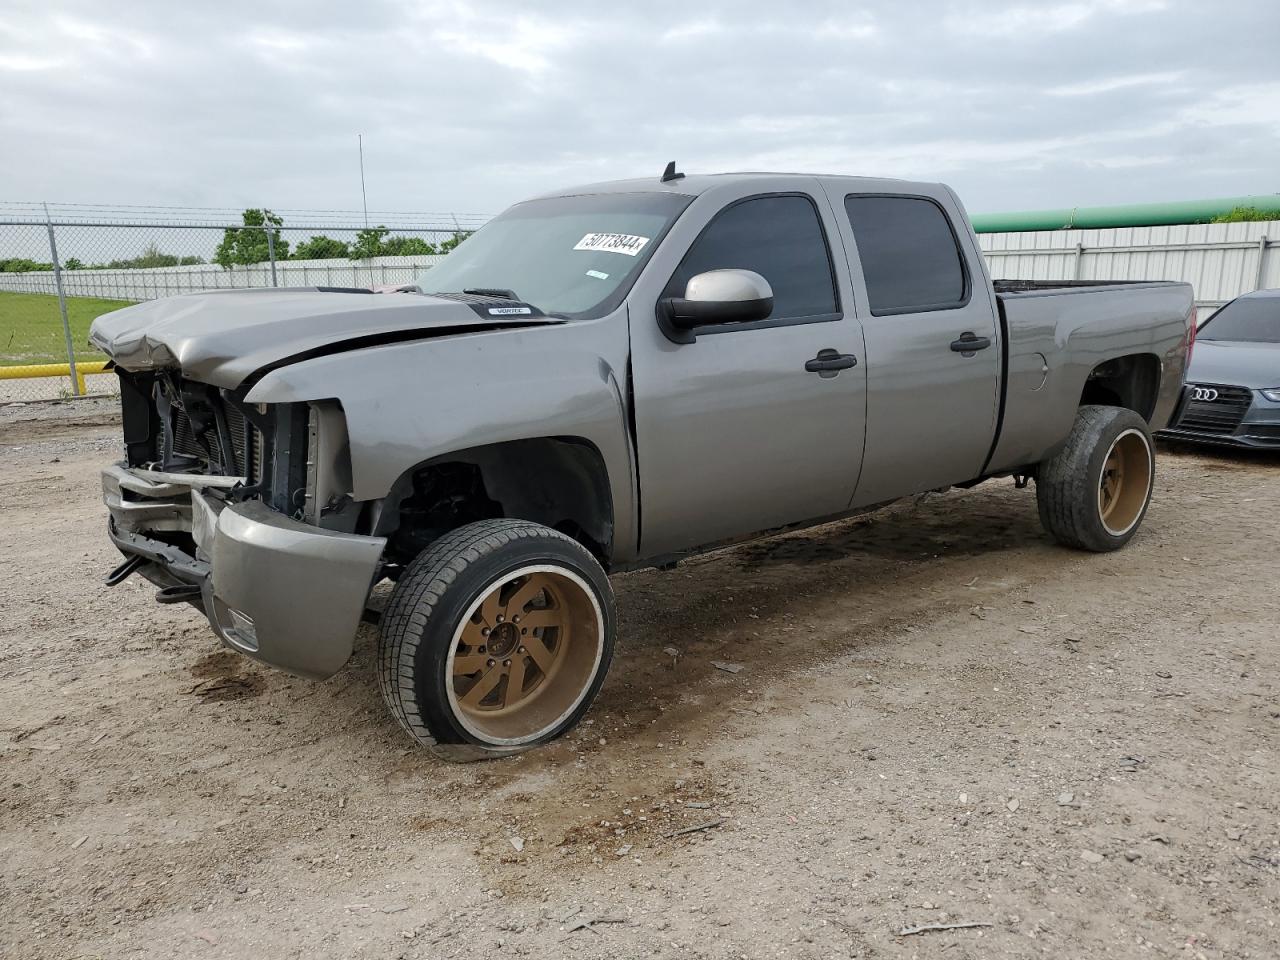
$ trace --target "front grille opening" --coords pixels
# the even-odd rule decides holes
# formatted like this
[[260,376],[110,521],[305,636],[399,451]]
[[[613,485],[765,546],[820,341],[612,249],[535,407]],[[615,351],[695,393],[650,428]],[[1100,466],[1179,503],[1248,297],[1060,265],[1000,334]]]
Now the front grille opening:
[[[198,434],[185,410],[175,404],[170,407],[172,422],[171,452],[175,461],[179,458],[202,466],[205,472],[228,476],[243,476],[256,483],[262,479],[265,448],[262,432],[248,420],[237,406],[219,397],[214,402],[220,405],[230,437],[231,455],[229,459],[225,457],[216,426],[212,426],[202,434]],[[169,426],[161,415],[158,454],[170,446],[166,435]]]
[[[242,392],[223,390],[183,378],[175,371],[149,371],[133,373],[117,368],[120,384],[122,422],[128,465],[138,468],[220,476],[244,477],[255,495],[264,495],[271,482],[274,440],[282,422],[288,431],[293,428],[286,418],[281,422],[277,413],[244,404]],[[219,420],[225,425],[227,444],[220,442]],[[202,434],[196,424],[209,424]]]
[[[1252,403],[1253,393],[1247,388],[1232,385],[1188,384],[1186,390],[1184,402],[1175,424],[1175,428],[1215,435],[1230,435],[1236,431]],[[1205,387],[1217,391],[1217,397],[1212,400],[1194,400],[1196,387]]]

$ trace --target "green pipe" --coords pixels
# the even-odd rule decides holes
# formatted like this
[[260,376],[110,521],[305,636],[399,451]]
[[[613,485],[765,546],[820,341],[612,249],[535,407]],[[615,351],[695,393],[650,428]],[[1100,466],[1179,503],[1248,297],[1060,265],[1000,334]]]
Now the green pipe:
[[976,233],[1013,232],[1068,229],[1087,229],[1205,223],[1229,213],[1237,207],[1253,208],[1280,219],[1280,194],[1272,194],[1192,201],[1067,208],[1051,210],[1012,212],[974,215],[972,221]]

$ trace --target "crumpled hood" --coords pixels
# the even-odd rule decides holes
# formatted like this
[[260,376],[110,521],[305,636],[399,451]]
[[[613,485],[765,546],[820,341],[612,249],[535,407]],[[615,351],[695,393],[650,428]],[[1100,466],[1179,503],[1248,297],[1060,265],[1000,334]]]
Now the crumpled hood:
[[1185,378],[1190,383],[1236,385],[1257,389],[1280,387],[1280,343],[1228,341],[1201,339],[1194,344],[1191,362]]
[[97,317],[90,328],[89,341],[127,371],[177,366],[190,379],[225,388],[235,388],[253,373],[296,357],[364,343],[382,343],[504,327],[559,323],[527,305],[485,297],[447,298],[411,293],[332,292],[313,287],[228,290],[183,295],[145,302]]

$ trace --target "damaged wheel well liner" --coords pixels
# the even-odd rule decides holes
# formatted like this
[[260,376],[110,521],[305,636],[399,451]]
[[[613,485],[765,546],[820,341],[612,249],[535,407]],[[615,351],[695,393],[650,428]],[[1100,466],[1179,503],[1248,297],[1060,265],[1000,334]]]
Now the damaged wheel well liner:
[[1103,405],[1123,407],[1134,411],[1150,422],[1158,396],[1161,377],[1161,363],[1153,354],[1131,354],[1103,362],[1091,371],[1083,389],[1080,405]]
[[419,464],[403,474],[390,491],[376,522],[374,534],[387,537],[390,561],[403,567],[432,542],[455,528],[478,520],[499,518],[524,519],[559,530],[584,545],[607,569],[613,550],[614,513],[605,461],[594,445],[580,437],[548,437],[515,440],[453,452]]

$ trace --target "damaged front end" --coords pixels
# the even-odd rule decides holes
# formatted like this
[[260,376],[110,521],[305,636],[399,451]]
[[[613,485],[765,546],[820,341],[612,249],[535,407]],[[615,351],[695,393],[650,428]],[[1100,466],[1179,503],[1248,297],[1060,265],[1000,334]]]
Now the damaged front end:
[[241,652],[301,676],[328,677],[346,662],[373,583],[380,577],[385,538],[360,535],[361,509],[352,500],[345,420],[337,402],[246,405],[243,390],[222,389],[185,379],[172,370],[119,371],[126,459],[102,471],[103,495],[109,511],[109,535],[126,559],[106,580],[112,586],[136,572],[158,586],[160,603],[189,602],[203,611],[221,640]]

